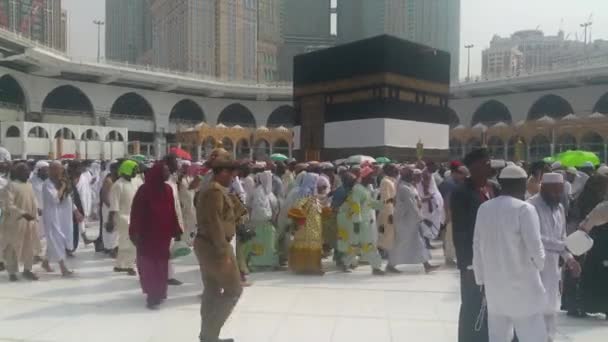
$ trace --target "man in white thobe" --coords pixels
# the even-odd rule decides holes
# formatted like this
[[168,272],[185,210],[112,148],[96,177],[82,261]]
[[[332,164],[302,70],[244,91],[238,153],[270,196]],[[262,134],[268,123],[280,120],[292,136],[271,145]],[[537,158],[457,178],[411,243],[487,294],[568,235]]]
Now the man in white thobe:
[[[8,185],[8,173],[10,165],[10,153],[5,156],[0,156],[0,192]],[[0,272],[5,270],[4,258],[0,252]],[[2,234],[2,229],[0,229],[0,243],[3,239]],[[0,221],[2,216],[2,214],[0,211]]]
[[44,182],[42,191],[43,205],[42,216],[44,224],[47,245],[46,258],[42,266],[47,272],[54,272],[49,263],[59,263],[61,270],[63,276],[69,276],[73,273],[66,267],[65,262],[67,251],[73,249],[73,215],[78,211],[73,203],[72,198],[68,192],[68,183],[63,174],[65,170],[60,162],[56,161],[51,163],[49,170],[49,178]]
[[425,272],[429,273],[437,268],[429,263],[431,256],[430,251],[425,247],[425,243],[423,237],[420,232],[419,225],[424,219],[421,212],[419,195],[415,185],[420,181],[421,174],[420,170],[416,170],[410,166],[406,166],[401,173],[401,179],[397,187],[397,192],[394,213],[395,237],[395,242],[392,249],[388,251],[389,258],[386,271],[392,273],[401,273],[396,268],[397,265],[423,264]]
[[566,222],[564,209],[560,202],[563,191],[563,175],[556,173],[547,173],[543,175],[540,192],[528,200],[536,209],[540,222],[541,235],[546,254],[544,267],[541,276],[546,292],[546,304],[544,308],[545,320],[549,341],[554,341],[556,333],[556,318],[560,305],[561,298],[560,291],[561,272],[559,264],[560,257],[565,261],[567,266],[576,278],[580,273],[580,266],[571,254],[567,251],[565,243],[566,233]]
[[12,173],[13,180],[2,191],[2,201],[3,221],[0,227],[3,231],[3,239],[0,243],[0,249],[6,262],[6,267],[9,273],[10,281],[18,281],[17,275],[20,261],[24,266],[23,277],[30,280],[38,280],[38,278],[32,271],[35,249],[39,244],[39,239],[36,224],[36,219],[38,215],[38,209],[36,203],[36,199],[31,184],[28,183],[29,169],[25,163],[19,163],[14,166]]
[[489,342],[512,342],[514,330],[520,342],[543,342],[547,340],[543,311],[545,303],[545,291],[541,280],[540,271],[544,267],[545,255],[540,234],[540,226],[538,217],[533,206],[523,201],[525,197],[527,174],[523,169],[515,165],[510,165],[501,171],[499,179],[502,187],[502,195],[482,204],[478,211],[475,225],[473,247],[473,267],[476,283],[484,287],[487,304],[489,337]]
[[114,270],[116,272],[125,272],[129,275],[136,276],[135,266],[136,254],[136,248],[131,241],[129,234],[130,215],[133,199],[139,187],[139,183],[134,178],[136,175],[138,164],[131,160],[127,160],[122,162],[119,168],[119,178],[111,187],[109,198],[110,203],[108,220],[106,230],[111,231],[117,230],[118,236],[118,252]]
[[43,255],[45,255],[45,242],[43,243],[45,239],[44,230],[44,224],[42,219],[43,199],[42,192],[44,183],[48,177],[49,163],[45,161],[38,161],[35,166],[29,181],[31,184],[35,194],[38,208],[37,223],[38,235],[41,243],[37,246],[36,245],[37,249],[34,256],[42,258]]
[[[168,167],[171,174],[170,178],[165,182],[171,187],[172,191],[174,200],[174,205],[179,225],[182,232],[184,232],[184,227],[183,216],[181,206],[179,199],[179,195],[177,183],[178,181],[178,177],[177,173],[179,169],[179,163],[176,156],[173,154],[169,154],[163,159]],[[168,284],[174,286],[179,286],[183,283],[175,278],[175,270],[171,260],[169,260],[168,277]]]

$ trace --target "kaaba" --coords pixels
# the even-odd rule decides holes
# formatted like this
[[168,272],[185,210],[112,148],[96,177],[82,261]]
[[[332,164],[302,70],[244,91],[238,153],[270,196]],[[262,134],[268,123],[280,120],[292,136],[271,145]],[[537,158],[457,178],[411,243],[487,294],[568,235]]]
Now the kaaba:
[[449,53],[388,35],[383,35],[347,44],[299,55],[294,58],[294,103],[297,113],[296,148],[304,160],[333,160],[359,154],[374,156],[383,156],[402,161],[410,161],[420,157],[435,159],[447,159],[449,147],[449,111],[450,57]]

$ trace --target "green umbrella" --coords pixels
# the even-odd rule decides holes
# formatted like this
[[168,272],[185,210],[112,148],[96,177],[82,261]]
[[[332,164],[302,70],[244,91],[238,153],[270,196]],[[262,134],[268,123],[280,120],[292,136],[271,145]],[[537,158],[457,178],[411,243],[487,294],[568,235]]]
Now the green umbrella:
[[283,162],[288,160],[289,159],[288,157],[284,155],[279,153],[274,153],[276,154],[272,154],[270,157],[271,160],[276,162],[278,161]]
[[584,164],[589,162],[596,166],[600,165],[600,159],[595,153],[587,151],[583,151],[579,150],[573,151],[570,150],[559,154],[555,157],[555,160],[561,162],[562,166],[569,167],[580,167],[584,166]]
[[387,157],[379,157],[377,158],[376,159],[376,163],[379,164],[387,164],[393,162]]
[[128,158],[130,159],[139,162],[145,162],[147,159],[148,158],[143,155],[137,154],[139,155],[133,155]]

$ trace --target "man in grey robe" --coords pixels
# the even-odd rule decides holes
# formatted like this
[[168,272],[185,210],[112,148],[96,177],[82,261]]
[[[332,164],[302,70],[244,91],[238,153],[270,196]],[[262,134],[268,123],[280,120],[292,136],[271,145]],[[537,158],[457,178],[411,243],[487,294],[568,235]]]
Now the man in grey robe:
[[389,262],[387,266],[387,272],[396,273],[400,273],[396,266],[404,264],[423,264],[425,271],[428,273],[437,268],[429,264],[431,257],[430,251],[426,248],[424,240],[420,232],[419,225],[423,219],[420,207],[420,199],[416,187],[417,182],[421,179],[421,171],[408,166],[403,169],[401,173],[401,180],[398,185],[394,214],[395,234],[395,242],[392,249],[389,252]]

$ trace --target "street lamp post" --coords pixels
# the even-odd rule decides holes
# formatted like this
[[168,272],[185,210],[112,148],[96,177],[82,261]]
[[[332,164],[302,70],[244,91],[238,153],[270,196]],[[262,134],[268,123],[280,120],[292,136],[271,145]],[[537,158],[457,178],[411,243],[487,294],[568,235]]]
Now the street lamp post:
[[469,44],[464,46],[467,50],[468,54],[467,78],[467,82],[471,81],[470,80],[470,56],[471,50],[474,46],[474,44]]
[[97,54],[97,63],[100,63],[100,52],[101,46],[100,48],[101,32],[101,26],[105,25],[105,22],[100,20],[93,20],[93,24],[97,25],[98,34]]
[[584,37],[585,35],[584,42],[586,46],[587,44],[587,35],[588,27],[590,27],[593,23],[590,21],[580,24],[580,27],[584,28]]

